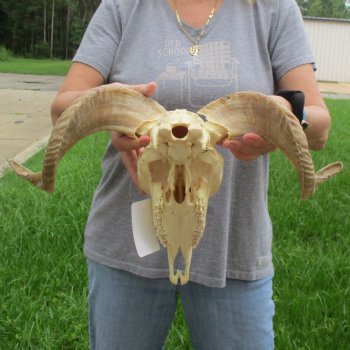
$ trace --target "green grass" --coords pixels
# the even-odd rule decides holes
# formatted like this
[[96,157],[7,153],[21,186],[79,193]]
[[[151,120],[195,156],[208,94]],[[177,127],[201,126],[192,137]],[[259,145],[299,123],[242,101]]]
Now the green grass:
[[[107,140],[106,134],[95,134],[79,143],[65,156],[59,167],[55,192],[51,195],[41,192],[8,172],[0,181],[0,250],[0,349],[88,349],[87,316],[87,283],[85,261],[82,251],[83,231],[93,193],[100,176],[100,159]],[[344,350],[349,349],[350,339],[350,284],[350,235],[349,208],[350,190],[349,177],[350,101],[327,100],[333,115],[333,126],[329,141],[325,150],[312,153],[316,170],[335,160],[342,160],[345,166],[344,172],[321,186],[309,201],[300,201],[297,177],[289,163],[280,152],[275,152],[271,158],[270,195],[270,210],[274,227],[274,243],[273,247],[275,268],[274,297],[276,305],[275,330],[277,350],[296,349],[327,350],[331,349]],[[192,348],[180,304],[165,349],[170,350]],[[40,170],[44,152],[40,152],[26,163],[30,169]]]
[[13,57],[9,57],[8,60],[0,61],[0,72],[3,73],[31,74],[38,75],[54,75],[65,76],[70,68],[71,61],[67,60],[49,59],[33,59]]
[[327,102],[333,116],[333,125],[326,149],[320,152],[313,152],[313,158],[316,170],[335,160],[343,161],[345,168],[344,172],[321,186],[313,197],[307,201],[302,201],[296,196],[298,185],[294,170],[290,168],[285,158],[278,152],[272,156],[270,198],[270,211],[274,228],[274,262],[275,266],[274,295],[276,306],[275,327],[276,349],[306,349],[315,350],[342,349],[350,349],[350,290],[349,286],[350,270],[350,226],[349,211],[350,195],[349,170],[350,160],[349,151],[350,129],[350,101],[328,100]]

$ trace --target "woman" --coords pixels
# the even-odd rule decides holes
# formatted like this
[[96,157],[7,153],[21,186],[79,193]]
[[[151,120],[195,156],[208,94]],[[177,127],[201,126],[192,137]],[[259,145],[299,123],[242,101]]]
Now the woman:
[[[131,232],[130,208],[132,203],[144,197],[137,188],[136,161],[138,155],[150,140],[145,135],[134,141],[117,133],[113,133],[103,159],[103,176],[95,194],[85,233],[85,253],[88,259],[90,336],[91,349],[160,349],[164,342],[176,309],[176,294],[181,297],[193,345],[196,349],[273,349],[272,259],[271,254],[272,230],[267,208],[268,154],[276,148],[258,135],[250,133],[237,140],[225,141],[220,150],[225,159],[224,176],[220,191],[211,198],[208,209],[206,231],[199,245],[193,252],[190,281],[187,285],[175,287],[168,280],[168,268],[165,248],[141,259],[137,254]],[[90,90],[110,83],[127,84],[147,96],[151,96],[169,110],[183,108],[194,111],[221,96],[241,90],[259,91],[274,98],[292,110],[293,105],[283,97],[275,95],[277,90],[302,90],[305,95],[305,110],[309,127],[305,130],[310,148],[317,149],[324,147],[328,134],[330,118],[317,86],[313,68],[313,60],[305,35],[301,15],[294,0],[257,0],[253,3],[246,0],[104,0],[90,23],[65,81],[52,105],[52,118],[54,124],[65,109],[79,96]]]

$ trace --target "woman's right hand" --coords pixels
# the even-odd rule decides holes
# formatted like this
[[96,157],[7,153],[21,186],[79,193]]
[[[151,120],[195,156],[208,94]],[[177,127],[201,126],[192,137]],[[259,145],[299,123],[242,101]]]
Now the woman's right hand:
[[118,150],[121,154],[121,158],[125,167],[127,170],[132,180],[138,188],[142,191],[139,180],[137,174],[137,163],[138,157],[142,154],[145,147],[149,144],[150,140],[149,136],[143,135],[137,139],[132,138],[117,132],[111,132],[111,141],[116,150]]
[[[111,140],[112,144],[117,151],[121,153],[121,158],[128,172],[136,186],[141,189],[137,174],[137,160],[139,156],[143,153],[144,148],[148,145],[150,141],[150,137],[146,135],[142,135],[137,139],[132,138],[118,132],[111,132]],[[147,84],[133,85],[126,85],[127,87],[132,88],[140,92],[146,96],[151,96],[154,92],[157,86],[155,82],[151,82]],[[111,85],[122,85],[119,83],[114,83]]]

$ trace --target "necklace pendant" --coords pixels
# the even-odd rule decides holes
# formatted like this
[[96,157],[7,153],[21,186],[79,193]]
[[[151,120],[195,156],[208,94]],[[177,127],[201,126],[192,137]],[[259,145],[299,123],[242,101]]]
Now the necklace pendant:
[[189,52],[191,56],[197,56],[200,48],[200,46],[196,44],[197,45],[192,45],[194,46],[190,47]]

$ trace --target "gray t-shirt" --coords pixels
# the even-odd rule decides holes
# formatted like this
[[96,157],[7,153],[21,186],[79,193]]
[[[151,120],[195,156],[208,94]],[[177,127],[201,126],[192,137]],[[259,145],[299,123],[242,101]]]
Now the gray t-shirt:
[[[197,57],[192,57],[189,53],[191,42],[179,29],[176,18],[166,0],[103,0],[87,30],[74,60],[92,66],[104,76],[106,82],[120,82],[130,84],[137,84],[156,81],[159,87],[153,97],[169,110],[180,108],[196,111],[204,105],[219,97],[237,91],[252,90],[273,95],[276,82],[289,70],[300,65],[313,62],[299,10],[294,0],[257,0],[254,5],[245,0],[225,0],[211,21],[201,42],[201,49]],[[224,287],[227,278],[256,280],[273,273],[271,250],[272,227],[268,211],[267,195],[268,185],[268,156],[263,156],[252,162],[239,161],[228,151],[218,147],[225,160],[223,181],[220,190],[209,201],[206,228],[202,239],[193,252],[190,275],[190,280],[212,287]],[[151,278],[169,277],[166,248],[142,258],[138,256],[133,239],[131,225],[131,203],[144,198],[132,182],[121,161],[118,153],[109,143],[103,159],[103,176],[95,194],[85,232],[85,243],[84,250],[87,257],[103,264]],[[201,32],[186,25],[186,30],[196,36]]]

